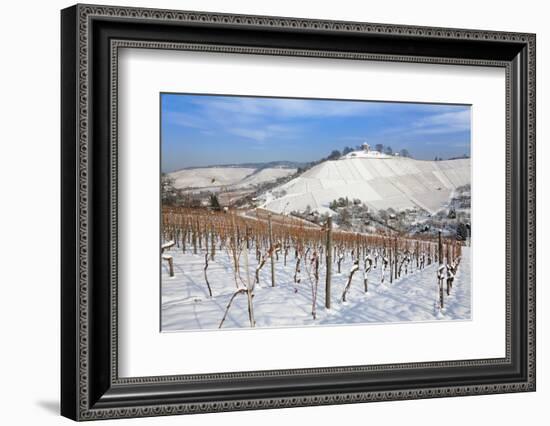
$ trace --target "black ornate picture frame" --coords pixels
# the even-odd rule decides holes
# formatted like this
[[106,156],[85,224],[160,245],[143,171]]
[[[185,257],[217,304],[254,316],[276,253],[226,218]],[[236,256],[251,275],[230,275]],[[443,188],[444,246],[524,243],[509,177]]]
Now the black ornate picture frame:
[[[62,337],[61,414],[75,420],[86,420],[347,403],[535,391],[535,34],[300,19],[85,5],[77,5],[61,11],[62,90],[61,154],[62,166],[62,232],[61,333]],[[506,354],[505,358],[397,364],[346,366],[328,366],[321,368],[171,376],[120,378],[118,374],[117,269],[117,123],[118,51],[122,47],[207,51],[246,54],[462,65],[481,65],[506,69]]]

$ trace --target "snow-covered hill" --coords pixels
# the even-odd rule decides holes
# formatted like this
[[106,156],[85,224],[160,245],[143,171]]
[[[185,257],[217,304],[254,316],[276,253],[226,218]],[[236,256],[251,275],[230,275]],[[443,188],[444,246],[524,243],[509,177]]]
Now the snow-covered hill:
[[274,181],[279,178],[291,175],[296,172],[296,168],[277,167],[259,168],[251,167],[221,166],[219,167],[210,167],[186,169],[170,173],[168,175],[174,179],[174,186],[179,189],[187,190],[185,189],[195,188],[215,190],[218,188],[231,189],[243,189],[269,182]]
[[265,194],[264,208],[277,212],[304,211],[308,206],[313,210],[321,212],[327,211],[330,202],[341,197],[360,200],[373,210],[392,208],[395,209],[420,208],[433,213],[446,203],[455,188],[471,183],[470,159],[461,159],[442,161],[424,161],[396,156],[348,155],[338,160],[325,161],[313,167],[301,175]]

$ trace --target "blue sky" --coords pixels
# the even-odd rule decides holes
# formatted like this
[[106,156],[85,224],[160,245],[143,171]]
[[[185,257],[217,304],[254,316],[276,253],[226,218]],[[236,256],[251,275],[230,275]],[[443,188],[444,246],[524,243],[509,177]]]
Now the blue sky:
[[250,97],[176,94],[161,94],[161,121],[162,171],[168,172],[188,167],[283,160],[305,162],[317,160],[328,155],[334,149],[342,150],[346,146],[354,147],[367,141],[372,146],[381,143],[397,151],[405,148],[417,159],[433,160],[435,156],[446,158],[470,154],[470,107],[462,105],[428,104]]

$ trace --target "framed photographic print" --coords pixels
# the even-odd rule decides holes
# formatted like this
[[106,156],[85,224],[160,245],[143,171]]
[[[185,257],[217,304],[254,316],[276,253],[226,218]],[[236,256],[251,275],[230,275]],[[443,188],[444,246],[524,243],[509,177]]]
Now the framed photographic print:
[[535,36],[531,34],[84,5],[62,10],[62,414],[75,420],[133,417],[527,391],[535,391]]

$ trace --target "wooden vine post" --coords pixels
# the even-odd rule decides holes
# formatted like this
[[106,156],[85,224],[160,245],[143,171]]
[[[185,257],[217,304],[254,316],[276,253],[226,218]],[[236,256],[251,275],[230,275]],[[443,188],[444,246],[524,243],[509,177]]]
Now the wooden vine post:
[[[438,234],[438,253],[439,269],[439,273],[441,276],[441,272],[443,263],[443,246],[441,236],[441,231],[439,231]],[[438,277],[439,290],[440,300],[440,308],[442,309],[444,306],[444,304],[443,281],[441,277]]]
[[209,252],[209,235],[205,225],[204,233],[205,243],[205,247],[206,253],[208,256]]
[[[390,280],[390,284],[394,283],[393,282],[392,265],[392,261],[396,263],[394,264],[397,264],[397,253],[394,254],[396,255],[392,257],[392,250],[390,246],[389,251],[389,264]],[[395,257],[395,259],[392,258]]]
[[327,228],[326,233],[326,273],[325,296],[325,305],[326,309],[330,309],[331,305],[331,292],[332,258],[332,217],[328,217],[326,225]]
[[[396,261],[394,265],[394,271],[393,271],[395,279],[397,280],[398,276],[398,265],[397,258],[398,246],[397,237],[395,237],[394,240],[394,251],[396,254]],[[391,273],[391,270],[390,271]]]
[[196,226],[193,226],[192,233],[193,254],[197,254],[197,230]]
[[202,249],[202,236],[200,223],[198,218],[197,220],[197,227],[198,241],[199,249]]
[[272,287],[275,287],[275,263],[274,254],[275,248],[273,242],[272,221],[272,217],[270,213],[268,216],[269,238],[270,255],[271,263],[271,277]]
[[215,258],[215,250],[216,252],[215,245],[215,235],[213,230],[211,230],[211,258],[214,262]]
[[185,245],[187,237],[187,224],[184,224],[183,231],[181,234],[181,249],[184,254],[186,249]]

